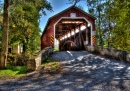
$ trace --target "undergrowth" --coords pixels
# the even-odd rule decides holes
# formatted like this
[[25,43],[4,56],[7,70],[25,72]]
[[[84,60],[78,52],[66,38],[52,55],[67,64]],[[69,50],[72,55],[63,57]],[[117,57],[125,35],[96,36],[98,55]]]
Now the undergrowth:
[[55,60],[50,59],[52,58],[47,58],[43,63],[44,69],[47,70],[52,71],[56,71],[60,70],[61,66],[61,64]]
[[0,78],[16,78],[20,77],[25,76],[27,71],[27,67],[25,66],[14,66],[7,64],[9,65],[7,65],[5,70],[0,70]]

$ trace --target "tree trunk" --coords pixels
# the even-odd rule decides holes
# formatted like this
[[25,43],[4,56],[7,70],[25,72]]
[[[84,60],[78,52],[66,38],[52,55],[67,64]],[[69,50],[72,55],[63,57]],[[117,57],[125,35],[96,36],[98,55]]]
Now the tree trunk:
[[0,69],[5,69],[7,60],[8,48],[8,38],[9,24],[9,4],[10,0],[4,0],[4,8],[3,21],[3,25],[2,38],[2,47],[1,56],[0,65]]
[[23,52],[24,54],[27,53],[28,49],[28,44],[29,38],[26,38],[26,41],[23,41]]

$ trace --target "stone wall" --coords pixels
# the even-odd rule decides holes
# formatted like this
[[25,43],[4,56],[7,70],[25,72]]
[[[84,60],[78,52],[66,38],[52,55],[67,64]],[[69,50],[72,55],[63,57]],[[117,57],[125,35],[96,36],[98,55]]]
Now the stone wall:
[[27,65],[28,71],[32,71],[37,70],[41,67],[42,62],[45,61],[46,58],[53,52],[53,48],[51,47],[46,47],[45,49],[40,52],[39,53],[38,55],[32,58],[31,58],[27,61]]
[[108,56],[119,60],[124,61],[130,62],[130,51],[118,50],[117,50],[113,48],[104,48],[100,46],[88,46],[87,45],[86,50],[90,52],[97,53],[104,56]]

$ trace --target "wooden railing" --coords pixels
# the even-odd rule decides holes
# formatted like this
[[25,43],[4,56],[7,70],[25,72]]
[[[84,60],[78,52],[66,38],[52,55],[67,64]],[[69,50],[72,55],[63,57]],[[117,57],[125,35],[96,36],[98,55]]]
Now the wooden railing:
[[34,58],[30,58],[27,62],[27,66],[29,72],[30,71],[39,70],[39,69],[41,65],[52,52],[53,54],[53,48],[51,47],[46,47],[45,49],[38,53],[38,55],[33,57]]
[[123,61],[130,62],[130,51],[118,50],[117,50],[113,48],[104,48],[100,46],[88,46],[87,45],[86,50],[90,52],[99,53],[100,55],[107,56],[118,59],[119,60]]

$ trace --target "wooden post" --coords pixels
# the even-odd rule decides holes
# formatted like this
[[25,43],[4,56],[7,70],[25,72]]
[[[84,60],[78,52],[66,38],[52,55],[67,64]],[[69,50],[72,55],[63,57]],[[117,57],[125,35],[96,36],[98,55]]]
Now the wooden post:
[[81,34],[80,25],[78,26],[79,32],[79,45],[80,49],[79,47],[80,50],[82,46],[82,41]]

